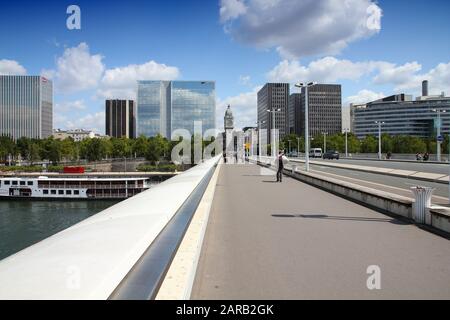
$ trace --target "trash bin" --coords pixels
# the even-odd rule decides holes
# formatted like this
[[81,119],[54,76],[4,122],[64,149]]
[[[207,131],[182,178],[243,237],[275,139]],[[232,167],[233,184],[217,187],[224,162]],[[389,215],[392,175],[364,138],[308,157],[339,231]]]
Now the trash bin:
[[424,224],[426,223],[426,216],[427,208],[431,207],[431,200],[433,193],[435,189],[428,187],[423,187],[417,186],[419,187],[412,187],[411,190],[414,195],[415,201],[413,205],[413,218],[417,223]]

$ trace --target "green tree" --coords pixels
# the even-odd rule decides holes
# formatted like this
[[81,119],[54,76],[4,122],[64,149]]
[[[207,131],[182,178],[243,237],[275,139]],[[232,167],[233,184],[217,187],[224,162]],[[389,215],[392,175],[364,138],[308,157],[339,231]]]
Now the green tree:
[[61,150],[61,157],[67,161],[68,160],[73,160],[77,158],[77,148],[76,144],[73,139],[70,137],[65,139],[60,142]]
[[45,159],[51,161],[53,165],[57,165],[57,164],[61,159],[61,142],[62,141],[53,139],[53,137],[49,137],[51,138],[44,139],[40,141],[40,157],[41,159]]
[[[280,143],[280,149],[286,150],[286,152],[297,150],[298,142],[297,138],[299,138],[300,137],[295,134],[289,134],[285,136],[284,137]],[[290,149],[292,150],[289,150],[289,145],[290,145]]]
[[16,146],[12,138],[8,136],[4,135],[0,136],[0,159],[6,162],[8,159],[9,155],[14,156],[16,153]]
[[117,158],[129,157],[131,155],[132,151],[131,145],[128,138],[127,138],[121,137],[123,138],[113,138],[110,140],[112,149],[112,157]]
[[150,138],[146,155],[146,159],[148,160],[153,164],[154,164],[160,161],[163,156],[165,155],[169,148],[169,145],[166,139],[165,139],[160,135],[158,134],[157,136],[153,137]]
[[137,157],[146,157],[149,147],[149,141],[143,134],[136,139],[135,138],[132,144],[132,153]]
[[377,153],[378,151],[378,140],[375,136],[371,135],[367,135],[361,142],[361,147],[360,149],[362,153]]
[[89,138],[83,140],[80,145],[80,153],[81,157],[89,161],[98,161],[103,159],[106,155],[108,150],[107,149],[108,147],[106,141],[102,141],[106,139],[93,138]]

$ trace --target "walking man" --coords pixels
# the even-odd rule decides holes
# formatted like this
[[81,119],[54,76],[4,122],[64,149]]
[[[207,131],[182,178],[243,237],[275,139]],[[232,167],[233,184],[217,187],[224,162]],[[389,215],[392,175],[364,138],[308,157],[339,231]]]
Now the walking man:
[[284,155],[282,151],[279,151],[279,154],[277,158],[277,163],[278,167],[277,174],[277,182],[282,182],[282,177],[283,173],[284,165],[283,159]]

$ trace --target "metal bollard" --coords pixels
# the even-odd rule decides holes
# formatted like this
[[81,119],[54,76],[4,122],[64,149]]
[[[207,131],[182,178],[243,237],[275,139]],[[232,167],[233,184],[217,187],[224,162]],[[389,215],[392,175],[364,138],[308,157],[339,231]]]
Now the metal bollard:
[[413,217],[416,222],[422,224],[426,224],[426,214],[427,210],[426,209],[431,207],[431,200],[433,193],[435,189],[428,187],[421,187],[412,187],[411,190],[414,196],[415,200],[413,207]]

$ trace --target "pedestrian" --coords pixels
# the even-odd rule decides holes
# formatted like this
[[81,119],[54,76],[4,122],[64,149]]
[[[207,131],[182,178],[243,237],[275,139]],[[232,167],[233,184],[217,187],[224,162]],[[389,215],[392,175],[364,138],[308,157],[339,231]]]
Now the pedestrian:
[[277,159],[277,167],[278,165],[277,172],[277,182],[282,182],[282,178],[284,167],[284,158],[283,160],[284,155],[282,151],[280,149]]
[[429,159],[429,154],[430,153],[426,152],[423,157],[424,162],[425,161],[428,161]]

